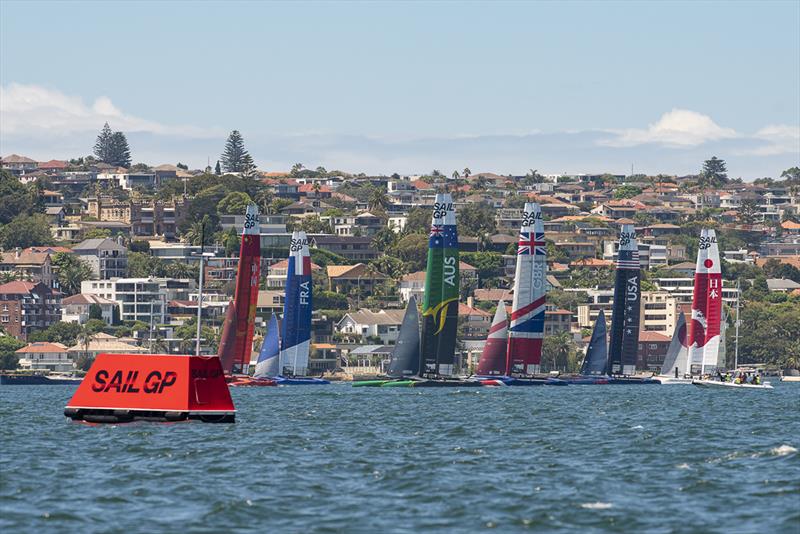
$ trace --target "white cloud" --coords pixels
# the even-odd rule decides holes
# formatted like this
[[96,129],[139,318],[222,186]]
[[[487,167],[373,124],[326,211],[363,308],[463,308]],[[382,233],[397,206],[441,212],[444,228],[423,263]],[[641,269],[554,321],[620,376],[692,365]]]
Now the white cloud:
[[113,129],[128,132],[140,132],[191,137],[203,137],[220,133],[189,126],[171,126],[138,117],[125,113],[114,105],[110,98],[103,96],[98,97],[91,105],[87,105],[82,98],[68,95],[56,90],[34,85],[12,83],[0,87],[0,134],[7,137],[16,136],[37,136],[46,135],[63,136],[80,132],[94,132],[99,130],[106,121]]
[[644,129],[609,130],[615,137],[598,141],[600,145],[615,147],[628,147],[646,144],[658,144],[673,147],[693,147],[709,141],[715,141],[737,137],[737,133],[732,129],[719,126],[708,116],[691,110],[674,109],[661,116],[659,120]]
[[758,140],[765,142],[767,144],[745,152],[748,154],[766,156],[784,154],[793,154],[800,155],[800,126],[781,125],[769,125],[762,128],[755,133],[753,137]]

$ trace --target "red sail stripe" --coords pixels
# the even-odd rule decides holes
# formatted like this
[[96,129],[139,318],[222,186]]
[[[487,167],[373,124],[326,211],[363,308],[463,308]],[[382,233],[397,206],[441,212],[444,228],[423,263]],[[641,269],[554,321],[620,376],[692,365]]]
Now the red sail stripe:
[[511,317],[512,321],[521,317],[541,306],[545,303],[545,296],[542,297],[517,310],[512,312]]
[[489,331],[488,334],[490,335],[508,326],[508,322],[509,321],[505,320],[491,326]]

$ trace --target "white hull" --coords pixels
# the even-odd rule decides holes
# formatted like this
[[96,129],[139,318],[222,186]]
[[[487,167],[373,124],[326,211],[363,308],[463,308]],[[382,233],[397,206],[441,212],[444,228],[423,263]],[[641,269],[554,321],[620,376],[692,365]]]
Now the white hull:
[[781,382],[800,382],[800,376],[784,376],[782,377],[781,378]]
[[673,376],[658,375],[653,377],[655,379],[659,381],[663,385],[689,385],[693,383],[693,378],[676,378]]
[[730,388],[753,389],[773,389],[772,385],[768,382],[759,385],[751,384],[738,384],[731,382],[723,382],[712,380],[693,380],[692,384],[700,387],[721,388]]

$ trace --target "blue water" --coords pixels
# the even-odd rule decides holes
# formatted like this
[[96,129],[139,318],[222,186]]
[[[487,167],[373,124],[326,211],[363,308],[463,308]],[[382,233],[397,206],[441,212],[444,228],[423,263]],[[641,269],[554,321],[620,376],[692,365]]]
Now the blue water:
[[233,392],[238,411],[236,425],[138,423],[115,426],[94,426],[66,421],[61,412],[74,386],[0,386],[0,528],[5,532],[338,532],[472,532],[476,531],[621,532],[721,532],[798,533],[800,522],[800,384],[777,384],[774,391],[716,391],[687,386],[583,386],[527,388],[413,389],[352,388],[342,384],[329,386],[238,389]]

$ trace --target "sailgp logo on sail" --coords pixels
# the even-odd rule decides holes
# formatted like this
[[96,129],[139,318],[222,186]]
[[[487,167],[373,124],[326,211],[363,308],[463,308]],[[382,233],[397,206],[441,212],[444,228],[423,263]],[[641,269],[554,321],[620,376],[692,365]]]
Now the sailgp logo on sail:
[[300,239],[292,238],[290,245],[290,250],[293,252],[301,251],[304,245],[308,245],[308,239]]
[[456,264],[456,258],[453,256],[445,256],[444,259],[444,282],[451,286],[455,286]]
[[533,226],[536,220],[542,220],[541,212],[525,212],[523,215],[522,226]]
[[633,238],[634,240],[635,238],[635,232],[621,232],[619,242],[620,246],[624,246],[629,244]]
[[716,244],[717,242],[716,236],[709,237],[701,236],[699,243],[699,249],[704,250],[710,248],[712,244]]
[[255,226],[258,221],[258,216],[252,213],[246,213],[245,216],[244,228],[246,229],[250,229],[255,227]]
[[454,211],[453,204],[451,203],[442,203],[438,202],[434,204],[433,218],[444,218],[448,210],[449,211]]

